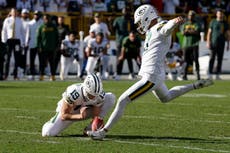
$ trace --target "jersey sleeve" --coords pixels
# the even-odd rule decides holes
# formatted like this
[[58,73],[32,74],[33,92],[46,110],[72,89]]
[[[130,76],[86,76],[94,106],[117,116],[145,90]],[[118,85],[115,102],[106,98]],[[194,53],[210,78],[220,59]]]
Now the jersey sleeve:
[[158,25],[157,30],[160,34],[168,36],[169,35],[170,35],[173,30],[176,26],[176,25],[173,19],[168,21],[163,21],[159,24]]
[[75,103],[77,99],[78,99],[80,95],[78,90],[72,86],[71,86],[67,88],[65,92],[64,92],[62,96],[66,103],[67,102],[68,104],[72,104]]

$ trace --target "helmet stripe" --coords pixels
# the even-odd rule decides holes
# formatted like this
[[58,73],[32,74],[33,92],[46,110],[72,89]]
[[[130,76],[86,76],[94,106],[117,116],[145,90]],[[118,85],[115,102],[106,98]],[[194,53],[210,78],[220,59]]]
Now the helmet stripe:
[[95,84],[95,91],[94,92],[96,93],[97,86],[97,82],[95,74],[92,74]]
[[98,76],[94,74],[96,77],[97,82],[98,84],[97,89],[97,93],[99,93],[100,89],[100,82]]

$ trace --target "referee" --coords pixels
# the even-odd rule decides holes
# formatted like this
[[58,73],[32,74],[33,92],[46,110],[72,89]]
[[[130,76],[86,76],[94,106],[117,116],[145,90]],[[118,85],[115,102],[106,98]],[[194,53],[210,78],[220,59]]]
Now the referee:
[[12,51],[14,54],[14,60],[15,62],[13,74],[14,74],[14,79],[17,80],[19,79],[17,75],[17,70],[19,65],[19,61],[21,56],[21,46],[25,45],[24,44],[23,39],[24,41],[24,36],[22,23],[21,19],[17,16],[18,14],[17,10],[13,8],[12,8],[10,12],[8,17],[4,20],[3,24],[2,33],[2,42],[7,44],[8,48],[7,57],[5,67],[5,74],[4,79],[8,79],[7,78],[9,74],[9,68]]

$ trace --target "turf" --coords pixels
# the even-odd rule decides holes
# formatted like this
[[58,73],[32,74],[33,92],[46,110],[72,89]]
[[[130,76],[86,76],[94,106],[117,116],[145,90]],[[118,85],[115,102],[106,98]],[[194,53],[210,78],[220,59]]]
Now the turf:
[[[89,138],[82,136],[82,130],[90,121],[77,122],[63,132],[57,137],[45,138],[41,137],[41,131],[42,125],[52,117],[55,113],[56,104],[59,100],[66,87],[75,82],[28,82],[24,81],[20,82],[0,82],[0,153],[77,153],[154,153],[199,153],[207,152],[222,153],[230,152],[230,81],[216,81],[214,86],[191,92],[166,104],[160,103],[150,92],[127,106],[124,116],[119,121],[111,130],[104,141],[94,141]],[[134,83],[133,81],[104,81],[104,87],[105,91],[112,91],[118,98],[121,93]],[[189,81],[175,82],[166,82],[168,87],[189,83]]]

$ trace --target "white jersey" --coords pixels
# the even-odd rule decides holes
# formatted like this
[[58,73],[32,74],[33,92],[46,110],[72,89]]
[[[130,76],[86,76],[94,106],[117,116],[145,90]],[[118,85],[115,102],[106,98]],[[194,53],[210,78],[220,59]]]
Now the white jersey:
[[154,83],[155,82],[160,81],[165,79],[165,56],[169,49],[171,41],[171,32],[173,29],[175,25],[174,20],[169,20],[171,21],[162,21],[158,23],[149,29],[146,34],[146,37],[144,45],[144,50],[142,58],[142,64],[140,70],[139,75],[146,78]]
[[[67,87],[66,91],[62,94],[62,99],[66,102],[70,104],[72,104],[76,106],[76,107],[79,106],[101,106],[104,102],[104,100],[105,92],[101,92],[101,94],[93,100],[89,100],[89,102],[83,94],[83,88],[81,83],[77,83],[79,84],[74,84]],[[61,100],[60,102],[62,102]]]
[[101,32],[102,34],[103,32],[104,38],[105,40],[106,36],[106,35],[110,35],[110,30],[109,32],[108,28],[107,24],[106,24],[102,22],[98,24],[96,23],[95,23],[90,26],[90,31],[94,31],[96,34]]
[[43,20],[41,19],[40,18],[37,22],[35,19],[32,19],[29,23],[29,48],[35,48],[36,46],[36,41],[37,31],[39,27],[43,24]]
[[25,19],[21,18],[23,28],[24,38],[23,42],[25,42],[25,46],[28,46],[29,44],[29,21],[30,23],[29,19]]
[[88,42],[88,47],[91,48],[91,55],[98,56],[100,56],[102,54],[103,50],[106,50],[107,48],[107,41],[102,41],[99,45],[96,41],[96,39],[90,39],[89,44]]
[[[18,17],[14,18],[12,17],[8,17],[4,20],[2,30],[2,36],[1,34],[2,40],[2,42],[6,43],[7,39],[15,38],[16,39],[20,39],[21,43],[21,45],[23,44],[24,46],[24,41],[25,33],[24,35],[23,30],[24,32],[22,22],[20,18]],[[13,35],[14,31],[15,33],[14,38]],[[15,27],[14,25],[15,22]]]
[[71,43],[68,39],[64,39],[66,40],[63,40],[61,45],[61,49],[66,51],[67,54],[71,56],[69,57],[73,57],[75,55],[79,55],[80,57],[81,53],[79,51],[80,44],[78,40],[75,40],[75,43]]

